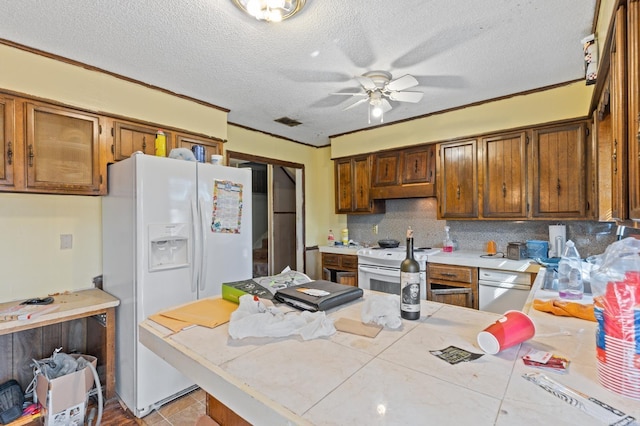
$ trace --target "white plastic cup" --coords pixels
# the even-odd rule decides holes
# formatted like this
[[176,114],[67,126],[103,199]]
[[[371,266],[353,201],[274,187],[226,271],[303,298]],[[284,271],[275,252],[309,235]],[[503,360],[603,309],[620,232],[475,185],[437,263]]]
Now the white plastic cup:
[[490,325],[477,335],[477,342],[480,347],[485,353],[493,355],[512,346],[519,344],[531,338],[535,335],[535,327],[533,322],[527,315],[522,312],[514,310],[508,311],[494,323]]
[[222,155],[214,154],[212,155],[211,156],[211,164],[216,165],[222,165],[223,156]]

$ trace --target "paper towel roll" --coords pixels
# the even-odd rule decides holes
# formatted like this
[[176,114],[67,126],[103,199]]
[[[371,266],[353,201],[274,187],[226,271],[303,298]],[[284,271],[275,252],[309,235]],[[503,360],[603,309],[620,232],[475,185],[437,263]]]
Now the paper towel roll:
[[566,225],[549,225],[549,257],[561,257],[563,252],[566,239]]

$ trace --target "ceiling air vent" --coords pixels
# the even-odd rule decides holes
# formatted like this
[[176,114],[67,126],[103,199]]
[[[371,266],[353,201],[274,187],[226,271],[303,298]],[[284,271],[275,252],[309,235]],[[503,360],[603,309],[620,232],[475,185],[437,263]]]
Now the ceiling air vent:
[[291,127],[295,127],[302,124],[302,123],[294,119],[287,117],[282,117],[275,120],[274,121],[285,125]]

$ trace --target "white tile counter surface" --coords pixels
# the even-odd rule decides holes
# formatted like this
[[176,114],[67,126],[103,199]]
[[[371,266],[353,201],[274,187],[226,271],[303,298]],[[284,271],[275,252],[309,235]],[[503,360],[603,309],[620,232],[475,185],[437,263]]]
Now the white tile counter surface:
[[461,251],[454,251],[449,253],[441,252],[428,256],[428,262],[433,263],[488,268],[509,271],[532,272],[537,272],[539,266],[530,259],[518,260],[511,260],[504,257],[483,257],[486,253],[478,251],[459,250]]
[[350,245],[352,246],[319,246],[318,248],[321,253],[328,253],[348,255],[356,255],[358,250],[363,247],[359,246]]
[[[213,329],[196,327],[174,334],[149,320],[140,324],[140,338],[143,343],[176,367],[223,403],[253,424],[303,424],[324,425],[347,424],[380,424],[567,425],[599,425],[599,421],[562,401],[521,377],[524,372],[536,371],[524,365],[520,358],[532,347],[569,357],[572,361],[567,375],[547,374],[556,380],[640,418],[640,403],[611,392],[599,385],[596,374],[594,331],[595,323],[572,318],[562,318],[531,310],[538,337],[493,356],[485,355],[474,361],[451,365],[428,352],[453,345],[475,353],[482,353],[476,342],[476,334],[500,315],[431,302],[423,301],[420,321],[404,321],[401,330],[382,330],[375,339],[339,332],[329,337],[306,341],[296,338],[255,338],[231,340],[226,324]],[[359,319],[363,301],[357,301],[327,313],[334,318],[344,317]],[[543,273],[538,276],[526,310],[542,280]],[[366,292],[364,297],[372,297],[374,293]]]

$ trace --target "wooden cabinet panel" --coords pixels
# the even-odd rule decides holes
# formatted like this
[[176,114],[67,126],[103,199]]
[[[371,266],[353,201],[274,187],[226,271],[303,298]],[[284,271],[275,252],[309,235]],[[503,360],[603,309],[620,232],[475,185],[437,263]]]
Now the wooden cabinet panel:
[[483,189],[482,193],[483,205],[482,216],[490,218],[508,217],[513,218],[524,218],[527,214],[526,169],[526,132],[515,133],[482,138],[481,159],[482,167]]
[[366,155],[334,160],[335,174],[335,191],[336,213],[380,213],[384,212],[384,201],[380,200],[372,200],[370,192],[371,188],[371,159],[369,155]]
[[16,144],[14,130],[14,99],[11,97],[0,95],[0,181],[0,185],[13,186],[13,180],[16,149]]
[[400,153],[396,151],[392,152],[388,152],[378,153],[373,155],[373,172],[372,187],[391,186],[399,184],[399,181]]
[[628,159],[629,170],[628,174],[629,190],[629,219],[640,220],[640,1],[630,1],[628,4],[627,17],[628,29],[628,51],[627,62],[628,66],[627,70],[628,80],[628,123],[629,147]]
[[427,263],[427,300],[478,309],[478,269],[473,267]]
[[586,163],[585,148],[586,127],[584,123],[575,123],[566,125],[533,130],[532,152],[533,212],[533,217],[568,218],[584,218],[586,214],[585,189],[585,172],[584,167]]
[[611,213],[612,219],[623,220],[628,218],[628,199],[627,134],[627,96],[626,59],[626,8],[623,4],[616,11],[610,54],[610,111],[612,120],[611,127],[613,143],[611,155]]
[[24,164],[27,171],[26,189],[36,191],[44,190],[83,194],[100,194],[100,171],[99,140],[100,120],[99,116],[65,108],[32,103],[26,103],[26,136]]
[[439,150],[439,171],[438,176],[439,218],[473,218],[478,217],[478,196],[477,192],[476,139],[464,141],[441,144]]
[[347,285],[358,286],[357,273],[358,264],[357,263],[357,255],[346,255],[331,253],[322,253],[322,261],[323,279]]
[[435,177],[435,145],[431,144],[416,148],[403,150],[402,155],[402,184],[428,183],[434,183]]
[[[149,127],[134,123],[122,121],[113,121],[112,133],[114,138],[112,148],[115,161],[122,160],[128,158],[135,152],[140,151],[149,155],[155,155],[155,139],[158,128],[153,127]],[[171,137],[171,133],[164,131],[168,142]],[[171,149],[167,147],[167,155]]]

